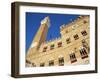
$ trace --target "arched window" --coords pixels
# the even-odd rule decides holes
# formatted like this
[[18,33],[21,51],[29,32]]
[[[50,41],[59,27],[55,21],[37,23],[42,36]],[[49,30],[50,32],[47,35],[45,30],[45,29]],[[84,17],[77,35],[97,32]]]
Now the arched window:
[[54,49],[54,45],[53,43],[50,47],[50,50]]
[[88,57],[88,55],[86,49],[84,47],[80,49],[81,58],[83,59]]
[[44,67],[45,65],[45,63],[40,63],[40,67]]
[[26,60],[26,67],[32,67],[32,65],[30,61],[28,60]]
[[49,66],[54,66],[54,60],[50,60],[49,62]]
[[73,36],[75,40],[79,39],[79,38],[78,34],[77,34]]
[[69,44],[71,41],[71,39],[69,38],[66,39],[67,44]]
[[86,30],[85,30],[80,33],[84,36],[88,35],[87,34]]
[[35,63],[32,63],[32,67],[36,67]]
[[60,57],[59,60],[59,66],[63,66],[64,64],[64,57]]
[[31,62],[27,60],[26,61],[27,64],[31,64]]
[[77,61],[75,54],[76,53],[72,53],[71,55],[70,53],[70,59],[71,63],[73,63]]
[[47,48],[47,47],[46,45],[43,49],[43,52],[46,52]]
[[87,49],[89,53],[90,49],[88,44],[83,38],[82,42],[82,46],[86,49]]
[[58,45],[58,47],[61,47],[62,46],[62,42],[59,42]]

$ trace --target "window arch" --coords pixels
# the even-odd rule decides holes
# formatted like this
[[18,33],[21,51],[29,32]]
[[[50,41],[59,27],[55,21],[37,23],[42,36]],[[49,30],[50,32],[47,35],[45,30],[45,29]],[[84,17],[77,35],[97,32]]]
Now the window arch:
[[59,60],[59,66],[64,66],[64,57],[60,57]]
[[71,39],[69,38],[66,39],[67,44],[71,43]]
[[53,43],[50,47],[50,50],[54,49],[54,45]]
[[75,40],[79,39],[79,38],[78,34],[76,34],[73,36]]
[[35,63],[32,63],[32,67],[36,67]]
[[62,46],[62,42],[58,42],[58,47],[61,47]]
[[43,49],[43,52],[46,52],[47,51],[47,47],[46,45]]
[[71,53],[70,55],[70,59],[71,63],[73,63],[77,61],[75,54],[76,53]]
[[80,33],[84,36],[88,35],[87,34],[86,30],[85,30]]
[[88,54],[85,48],[83,46],[80,50],[81,58],[83,59],[88,57]]
[[49,62],[49,66],[54,66],[54,60],[50,60]]
[[44,67],[45,65],[45,63],[40,63],[40,67]]

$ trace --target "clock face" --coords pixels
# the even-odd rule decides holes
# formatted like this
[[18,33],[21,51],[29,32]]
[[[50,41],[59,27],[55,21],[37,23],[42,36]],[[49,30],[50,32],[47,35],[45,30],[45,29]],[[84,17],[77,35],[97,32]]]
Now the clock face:
[[32,43],[31,48],[35,47],[36,45],[37,47],[37,42],[33,42],[35,43]]

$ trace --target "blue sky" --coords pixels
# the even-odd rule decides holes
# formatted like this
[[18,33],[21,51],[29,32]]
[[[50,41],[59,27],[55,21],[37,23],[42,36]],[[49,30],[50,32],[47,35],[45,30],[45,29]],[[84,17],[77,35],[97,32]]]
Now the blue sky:
[[46,39],[47,41],[53,39],[57,37],[58,37],[62,36],[60,34],[60,26],[64,24],[67,24],[71,22],[76,19],[79,15],[64,14],[59,14],[45,13],[40,13],[26,12],[26,47],[25,45],[26,49],[26,53],[31,44],[32,40],[33,40],[36,33],[40,26],[40,24],[41,20],[42,20],[47,16],[49,16],[50,20],[50,26],[48,30],[47,38]]

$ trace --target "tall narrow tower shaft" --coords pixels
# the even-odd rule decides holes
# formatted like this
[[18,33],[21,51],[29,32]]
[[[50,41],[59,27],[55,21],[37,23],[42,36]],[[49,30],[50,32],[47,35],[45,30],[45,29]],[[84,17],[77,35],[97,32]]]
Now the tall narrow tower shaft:
[[48,30],[48,29],[50,22],[49,17],[45,17],[41,22],[40,28],[38,30],[35,36],[31,45],[31,49],[34,45],[35,42],[36,45],[38,50],[39,46],[40,48],[41,43],[45,42]]
[[41,43],[45,42],[48,30],[50,23],[49,17],[45,17],[41,22],[41,24],[34,38],[30,47],[28,51],[28,55],[30,55],[31,53],[31,55],[35,53],[37,53],[38,50],[41,44]]

